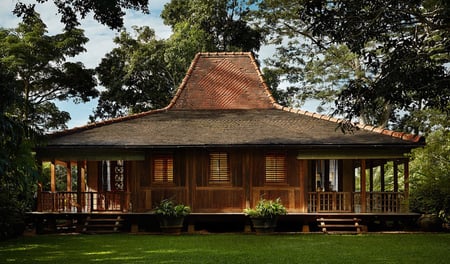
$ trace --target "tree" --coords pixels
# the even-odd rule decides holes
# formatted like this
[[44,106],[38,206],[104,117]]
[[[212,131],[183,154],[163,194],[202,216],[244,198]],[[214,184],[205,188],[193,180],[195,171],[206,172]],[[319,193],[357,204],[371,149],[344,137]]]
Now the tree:
[[450,130],[441,128],[429,134],[427,138],[427,146],[422,149],[413,150],[411,166],[411,175],[410,179],[411,185],[411,198],[410,205],[412,210],[416,212],[439,214],[440,212],[448,216],[450,212]]
[[173,96],[173,92],[181,82],[195,55],[199,52],[230,51],[258,51],[263,36],[258,31],[246,24],[244,17],[248,10],[243,1],[201,1],[197,0],[189,1],[174,0],[165,5],[162,16],[166,24],[172,27],[173,33],[168,40],[157,40],[152,29],[135,27],[133,35],[124,31],[114,41],[119,46],[106,55],[97,69],[98,75],[102,85],[107,89],[101,93],[98,106],[90,119],[93,123],[96,119],[106,119],[163,107],[167,106]]
[[170,100],[171,93],[178,83],[179,79],[174,77],[174,74],[167,64],[165,58],[166,44],[164,40],[157,40],[154,31],[147,27],[135,27],[135,38],[125,31],[121,32],[120,36],[116,37],[114,41],[118,46],[108,53],[102,60],[96,70],[101,84],[107,89],[101,93],[98,105],[93,116],[89,118],[94,122],[96,118],[105,119],[141,112],[166,106]]
[[419,133],[418,128],[406,122],[410,115],[417,111],[434,108],[444,111],[449,111],[450,92],[449,71],[446,65],[450,59],[450,18],[450,5],[448,1],[430,0],[403,1],[397,0],[335,0],[331,1],[319,0],[288,1],[280,0],[264,0],[257,1],[259,8],[254,14],[258,23],[263,21],[262,27],[266,29],[268,39],[279,48],[276,56],[268,61],[271,66],[279,70],[299,91],[301,102],[306,98],[321,98],[327,103],[335,100],[334,113],[352,120],[358,116],[360,122],[381,126],[392,125],[404,125],[400,129]]
[[[85,0],[81,1],[71,0],[53,0],[54,3],[62,17],[60,21],[66,25],[66,30],[73,29],[80,25],[79,20],[80,16],[83,20],[89,12],[93,12],[96,20],[112,29],[119,29],[123,27],[123,17],[126,13],[122,9],[131,9],[148,13],[148,0],[110,0],[106,1],[92,0]],[[35,4],[29,4],[27,5],[20,1],[16,5],[14,12],[19,16],[33,14],[35,11]],[[35,0],[39,4],[47,2],[49,0]]]
[[246,1],[232,0],[222,1],[224,0],[193,0],[189,1],[177,0],[172,0],[170,3],[166,4],[161,15],[164,20],[164,23],[171,26],[173,31],[182,30],[189,30],[190,25],[198,31],[202,31],[207,41],[205,46],[208,51],[258,51],[263,37],[258,29],[250,27],[246,21],[245,17],[251,8],[246,3]]
[[4,64],[0,62],[0,103],[0,240],[21,234],[24,227],[24,211],[31,209],[33,191],[32,190],[33,182],[37,177],[37,172],[32,153],[31,148],[37,133],[25,125],[23,121],[19,119],[11,113],[17,104],[22,104],[22,98],[16,94],[12,88],[17,85],[15,78],[14,73],[9,71]]
[[246,20],[246,16],[251,8],[243,1],[234,0],[224,1],[211,0],[205,1],[195,0],[189,1],[173,0],[165,5],[164,9],[161,15],[164,20],[164,23],[171,26],[174,33],[170,37],[167,41],[166,58],[170,68],[177,74],[180,83],[194,57],[199,52],[234,51],[249,51],[256,52],[259,50],[263,37],[260,31],[254,27],[249,26]]
[[63,33],[52,36],[47,35],[46,26],[42,21],[37,13],[33,15],[25,17],[16,29],[0,29],[0,61],[9,71],[14,73],[16,82],[14,86],[9,87],[14,93],[22,98],[21,104],[17,104],[9,111],[30,128],[44,130],[66,128],[66,123],[70,118],[69,113],[59,110],[55,104],[55,100],[65,100],[72,99],[78,102],[86,102],[99,94],[95,87],[97,83],[93,77],[94,71],[90,69],[86,69],[81,62],[67,62],[66,58],[74,56],[86,50],[82,47],[88,40],[80,29],[72,29]]

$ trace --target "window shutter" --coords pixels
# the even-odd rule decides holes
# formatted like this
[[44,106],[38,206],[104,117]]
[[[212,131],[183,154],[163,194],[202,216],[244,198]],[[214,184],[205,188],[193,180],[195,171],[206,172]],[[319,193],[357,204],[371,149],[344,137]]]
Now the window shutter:
[[267,154],[265,157],[265,161],[266,177],[265,179],[266,183],[286,183],[287,181],[286,176],[287,172],[286,167],[286,156],[283,154]]
[[153,182],[156,183],[173,183],[173,158],[170,156],[159,156],[161,157],[156,157],[153,162]]
[[228,162],[228,154],[226,153],[221,152],[219,153],[210,153],[210,167],[209,165],[210,175],[209,182],[212,183],[229,183],[230,181],[229,169]]

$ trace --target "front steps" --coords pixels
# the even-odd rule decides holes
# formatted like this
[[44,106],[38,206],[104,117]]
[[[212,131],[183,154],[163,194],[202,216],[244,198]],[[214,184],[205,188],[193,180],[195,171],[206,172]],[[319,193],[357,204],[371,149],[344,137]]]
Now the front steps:
[[361,234],[362,232],[361,219],[355,218],[326,218],[322,217],[317,219],[318,225],[321,229],[324,234]]
[[87,217],[84,224],[82,231],[83,233],[92,234],[97,234],[116,233],[120,232],[122,227],[124,223],[124,218],[119,215],[104,215],[106,214],[98,215],[94,215],[94,214]]

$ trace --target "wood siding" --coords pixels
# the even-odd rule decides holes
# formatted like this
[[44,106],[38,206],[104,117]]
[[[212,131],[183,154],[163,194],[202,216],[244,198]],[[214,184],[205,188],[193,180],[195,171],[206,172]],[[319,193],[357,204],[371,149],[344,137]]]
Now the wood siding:
[[[306,168],[307,162],[296,160],[297,152],[281,150],[244,149],[186,149],[182,150],[156,150],[148,152],[145,160],[129,162],[129,176],[130,190],[133,194],[132,199],[132,207],[134,212],[144,212],[149,211],[162,199],[171,198],[189,205],[195,213],[226,212],[241,212],[244,208],[255,205],[260,198],[271,199],[280,198],[290,212],[301,212],[305,207],[306,197],[301,182],[306,183]],[[287,175],[287,182],[283,184],[265,184],[265,154],[275,152],[286,153]],[[158,184],[152,183],[152,158],[159,155],[163,155],[168,153],[172,154],[174,158],[174,182],[170,184]],[[229,160],[230,183],[209,183],[209,156],[210,152],[227,152]]]

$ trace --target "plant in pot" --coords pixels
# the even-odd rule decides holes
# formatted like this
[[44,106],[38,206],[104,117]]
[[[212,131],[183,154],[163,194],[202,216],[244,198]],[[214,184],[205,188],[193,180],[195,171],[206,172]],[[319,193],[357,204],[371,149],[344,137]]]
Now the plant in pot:
[[244,213],[250,217],[254,229],[257,233],[268,232],[273,232],[277,224],[279,214],[280,215],[285,215],[287,212],[286,208],[283,205],[280,198],[276,198],[278,199],[272,200],[260,199],[256,206],[253,208],[248,208],[244,209]]
[[179,204],[175,203],[172,199],[164,199],[153,209],[158,218],[160,225],[161,231],[168,233],[181,233],[183,226],[185,216],[189,215],[191,211],[190,207],[183,204]]

